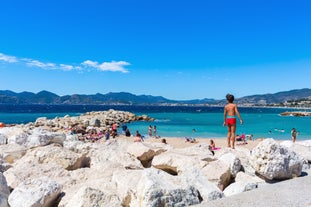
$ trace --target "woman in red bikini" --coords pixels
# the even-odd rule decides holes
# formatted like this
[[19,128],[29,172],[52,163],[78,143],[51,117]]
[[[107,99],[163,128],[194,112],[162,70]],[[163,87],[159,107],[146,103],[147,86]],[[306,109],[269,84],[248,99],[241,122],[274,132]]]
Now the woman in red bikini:
[[226,97],[228,103],[224,108],[224,126],[225,124],[228,128],[228,132],[227,137],[228,147],[231,147],[231,141],[232,143],[232,149],[234,149],[235,140],[236,124],[236,115],[239,119],[241,124],[243,124],[243,121],[238,111],[237,105],[233,103],[234,99],[234,96],[230,94],[227,94]]

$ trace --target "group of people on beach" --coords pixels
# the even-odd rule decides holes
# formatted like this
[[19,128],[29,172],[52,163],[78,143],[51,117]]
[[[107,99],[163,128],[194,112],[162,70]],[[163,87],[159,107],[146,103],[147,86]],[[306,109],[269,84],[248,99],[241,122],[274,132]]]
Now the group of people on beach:
[[155,125],[152,127],[150,124],[148,128],[148,133],[149,137],[152,137],[159,138],[157,135],[157,126]]
[[70,133],[79,135],[78,138],[81,141],[91,142],[95,142],[104,138],[107,140],[111,137],[109,136],[115,137],[116,135],[114,131],[104,130],[100,130],[99,128],[95,127],[76,126],[74,126],[70,129]]

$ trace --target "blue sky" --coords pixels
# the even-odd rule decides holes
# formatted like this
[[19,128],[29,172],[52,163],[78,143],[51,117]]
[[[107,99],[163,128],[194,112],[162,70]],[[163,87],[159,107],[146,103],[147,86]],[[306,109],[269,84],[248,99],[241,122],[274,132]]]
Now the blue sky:
[[311,2],[307,0],[283,1],[253,0],[255,1],[207,0],[178,1],[160,0],[51,0],[40,1],[34,0],[12,0],[0,2],[0,90],[11,90],[17,92],[28,91],[37,93],[42,90],[48,90],[59,95],[107,93],[112,92],[129,92],[137,95],[146,94],[178,100],[210,98],[221,99],[228,93],[232,93],[237,97],[249,95],[271,93],[302,88],[310,88],[311,66]]

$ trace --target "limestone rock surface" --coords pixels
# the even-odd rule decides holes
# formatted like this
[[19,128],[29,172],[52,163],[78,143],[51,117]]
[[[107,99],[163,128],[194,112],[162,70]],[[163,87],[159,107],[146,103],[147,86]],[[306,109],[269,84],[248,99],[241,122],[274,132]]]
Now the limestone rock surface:
[[256,172],[263,176],[265,178],[269,180],[283,180],[293,178],[301,175],[302,168],[303,164],[303,158],[297,155],[294,151],[290,150],[286,147],[282,146],[272,139],[266,139],[261,142],[252,150],[251,159],[251,163]]

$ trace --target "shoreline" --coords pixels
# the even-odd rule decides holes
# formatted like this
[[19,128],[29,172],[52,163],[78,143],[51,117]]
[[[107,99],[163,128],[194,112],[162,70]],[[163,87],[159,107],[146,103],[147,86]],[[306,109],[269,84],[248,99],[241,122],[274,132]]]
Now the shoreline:
[[[194,145],[203,144],[209,144],[211,139],[214,140],[216,148],[221,148],[217,150],[228,149],[227,144],[227,138],[218,138],[214,137],[206,138],[196,138],[196,142],[192,143],[190,142],[186,142],[186,139],[182,137],[162,137],[160,138],[148,138],[143,142],[150,143],[161,143],[161,139],[166,139],[167,144],[175,148],[183,148],[190,147]],[[250,150],[252,149],[265,139],[266,138],[259,138],[261,139],[251,140],[246,140],[247,145],[246,143],[245,145],[242,141],[235,141],[235,148],[246,148]],[[135,136],[127,137],[123,135],[119,135],[116,139],[125,139],[129,141],[133,141]],[[281,140],[276,140],[279,141]]]

